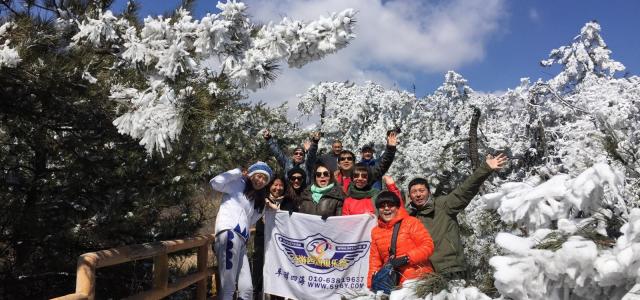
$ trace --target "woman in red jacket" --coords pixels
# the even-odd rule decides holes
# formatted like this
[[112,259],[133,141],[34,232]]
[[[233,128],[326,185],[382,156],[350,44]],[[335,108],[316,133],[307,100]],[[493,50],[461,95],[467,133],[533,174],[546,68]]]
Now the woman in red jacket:
[[[352,174],[353,178],[347,190],[347,196],[344,201],[342,209],[342,215],[371,214],[376,214],[376,208],[373,200],[381,191],[372,187],[373,181],[371,177],[371,173],[368,166],[357,164]],[[384,175],[382,178],[388,190],[394,193],[400,198],[402,197],[392,177]],[[401,207],[404,207],[403,203],[401,201]]]
[[[372,230],[372,234],[369,262],[369,268],[367,286],[371,288],[373,275],[380,270],[388,260],[400,275],[400,286],[405,280],[417,278],[434,270],[428,258],[433,254],[434,245],[429,233],[418,219],[409,215],[402,205],[400,199],[394,192],[384,191],[379,194],[375,203],[379,214],[378,225]],[[389,252],[394,224],[401,222],[397,238],[395,257],[389,257]]]

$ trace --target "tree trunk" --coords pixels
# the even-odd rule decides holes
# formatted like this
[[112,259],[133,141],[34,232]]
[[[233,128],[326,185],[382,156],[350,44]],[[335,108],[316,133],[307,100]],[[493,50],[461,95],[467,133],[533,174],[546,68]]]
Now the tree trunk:
[[477,135],[479,119],[481,115],[481,111],[476,107],[472,107],[474,111],[473,114],[470,125],[469,134],[469,148],[468,146],[469,156],[470,160],[472,169],[475,170],[479,166],[478,143],[478,133]]
[[28,263],[28,260],[34,252],[35,238],[35,230],[38,220],[38,205],[41,195],[42,184],[41,180],[44,176],[46,172],[47,160],[47,156],[43,135],[40,131],[31,141],[34,151],[34,155],[32,159],[32,165],[34,170],[34,174],[29,184],[30,186],[26,196],[24,205],[19,213],[20,215],[14,229],[13,241],[16,258],[16,265],[20,268]]
[[537,152],[538,150],[537,156],[539,160],[543,160],[541,159],[545,156],[546,148],[546,141],[545,137],[544,124],[539,119],[538,123],[538,127],[537,148]]
[[323,95],[321,106],[320,121],[320,128],[321,130],[324,122],[324,120],[326,113],[326,95]]

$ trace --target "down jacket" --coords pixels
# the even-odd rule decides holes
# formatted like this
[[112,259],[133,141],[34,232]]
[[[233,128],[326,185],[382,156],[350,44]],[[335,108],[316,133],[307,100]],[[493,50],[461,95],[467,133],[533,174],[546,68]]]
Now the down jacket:
[[342,212],[343,203],[345,196],[340,185],[335,184],[333,188],[323,195],[318,203],[315,203],[312,198],[311,186],[306,187],[302,193],[300,203],[299,203],[297,212],[302,213],[321,216],[340,216]]
[[370,289],[373,274],[379,270],[389,258],[389,249],[391,245],[391,239],[393,232],[393,228],[396,223],[402,221],[398,234],[396,245],[396,257],[408,256],[409,260],[408,265],[401,267],[398,271],[401,273],[400,280],[401,285],[405,280],[417,278],[424,274],[433,272],[433,268],[429,259],[434,250],[434,245],[429,233],[418,219],[409,215],[405,209],[401,207],[398,211],[396,217],[389,222],[385,222],[379,217],[378,224],[372,231],[371,248],[369,262],[369,269],[367,281],[367,285]]

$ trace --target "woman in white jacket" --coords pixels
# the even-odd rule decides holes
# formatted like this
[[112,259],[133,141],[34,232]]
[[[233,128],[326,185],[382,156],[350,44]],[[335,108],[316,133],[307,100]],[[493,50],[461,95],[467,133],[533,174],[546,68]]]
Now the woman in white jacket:
[[249,167],[246,174],[239,168],[222,173],[211,179],[210,183],[213,189],[224,194],[216,220],[215,230],[216,238],[214,245],[214,250],[216,254],[220,279],[219,299],[232,299],[237,285],[238,289],[238,299],[253,299],[253,289],[248,260],[246,253],[246,244],[249,238],[249,228],[257,222],[264,212],[266,191],[265,187],[273,175],[270,167],[265,162],[258,162]]

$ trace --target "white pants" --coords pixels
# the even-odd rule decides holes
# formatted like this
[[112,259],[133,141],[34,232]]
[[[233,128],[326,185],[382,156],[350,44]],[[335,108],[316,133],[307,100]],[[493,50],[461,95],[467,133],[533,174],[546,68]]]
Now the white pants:
[[227,300],[232,300],[237,284],[238,294],[238,299],[249,300],[253,298],[253,289],[250,268],[246,251],[246,241],[241,235],[232,230],[225,230],[218,233],[215,240],[214,247],[218,264],[218,268],[220,279],[220,287],[218,287],[218,299]]

